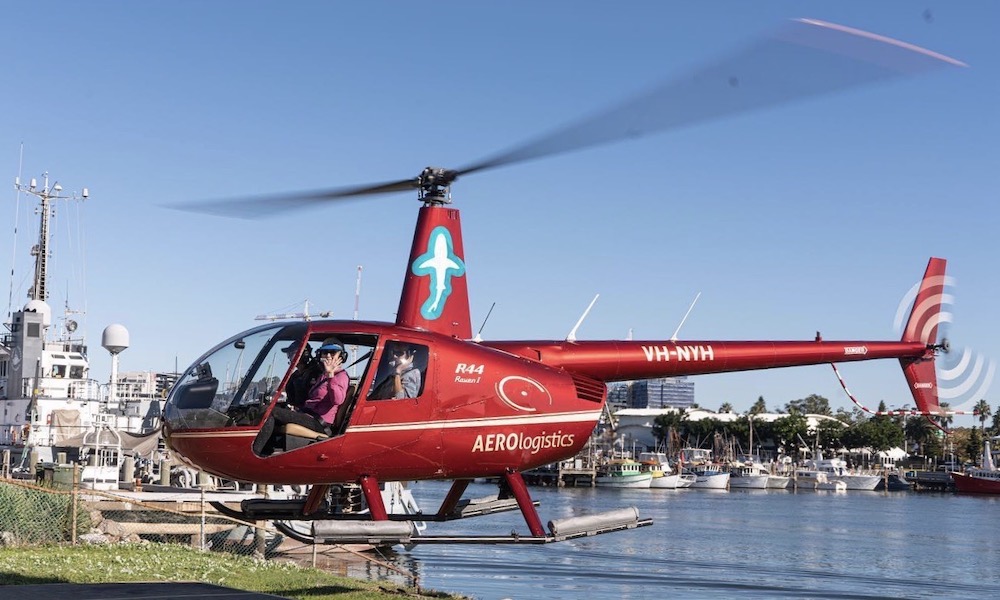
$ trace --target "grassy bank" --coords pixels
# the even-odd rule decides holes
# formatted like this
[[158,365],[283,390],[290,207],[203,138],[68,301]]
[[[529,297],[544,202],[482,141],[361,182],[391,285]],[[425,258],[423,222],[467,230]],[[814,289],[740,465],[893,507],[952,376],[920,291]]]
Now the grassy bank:
[[246,557],[203,552],[177,545],[143,544],[93,546],[49,546],[32,548],[0,547],[0,585],[59,583],[104,583],[142,581],[194,581],[306,600],[374,600],[405,597],[423,597],[452,598],[456,596],[383,583],[376,583],[332,575],[323,571],[280,561],[261,561]]

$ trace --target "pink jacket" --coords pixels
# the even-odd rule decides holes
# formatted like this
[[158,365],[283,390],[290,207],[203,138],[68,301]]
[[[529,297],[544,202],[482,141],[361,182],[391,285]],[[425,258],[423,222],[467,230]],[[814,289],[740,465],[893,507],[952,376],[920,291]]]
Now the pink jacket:
[[338,409],[345,400],[350,378],[345,371],[341,370],[336,372],[332,378],[328,377],[324,374],[310,389],[309,395],[304,404],[304,409],[312,413],[329,425],[334,421]]

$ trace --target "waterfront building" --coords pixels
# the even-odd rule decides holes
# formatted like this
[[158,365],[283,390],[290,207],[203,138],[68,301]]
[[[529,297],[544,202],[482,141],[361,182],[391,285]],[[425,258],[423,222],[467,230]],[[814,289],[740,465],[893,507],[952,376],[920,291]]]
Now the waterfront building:
[[630,408],[654,408],[658,409],[667,408],[686,409],[694,405],[694,382],[685,377],[676,377],[634,381],[631,387]]
[[624,409],[651,409],[674,408],[682,410],[690,408],[694,405],[694,382],[686,377],[673,377],[613,383],[609,387],[608,404],[612,412]]

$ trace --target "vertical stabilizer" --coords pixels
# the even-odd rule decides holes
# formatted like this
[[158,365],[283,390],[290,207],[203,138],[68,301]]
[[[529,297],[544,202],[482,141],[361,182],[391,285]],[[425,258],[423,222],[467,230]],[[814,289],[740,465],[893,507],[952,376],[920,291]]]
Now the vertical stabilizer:
[[396,321],[398,325],[424,329],[462,339],[471,339],[471,323],[459,210],[440,206],[426,206],[420,209],[410,254]]
[[938,330],[941,319],[941,306],[945,298],[945,276],[946,260],[939,258],[931,258],[915,298],[910,315],[903,332],[902,342],[921,342],[929,346],[926,356],[918,359],[901,359],[900,362],[918,409],[925,414],[942,412],[939,401],[933,346],[937,343]]

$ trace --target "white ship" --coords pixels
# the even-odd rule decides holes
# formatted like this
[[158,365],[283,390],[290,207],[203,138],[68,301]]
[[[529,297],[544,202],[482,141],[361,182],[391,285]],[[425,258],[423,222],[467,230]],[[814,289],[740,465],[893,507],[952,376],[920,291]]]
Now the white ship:
[[48,303],[49,226],[54,200],[87,198],[86,188],[81,195],[61,195],[62,189],[58,183],[50,186],[46,175],[40,188],[33,179],[29,185],[14,184],[19,191],[36,197],[41,201],[39,237],[31,252],[34,258],[34,276],[27,302],[19,309],[13,311],[0,340],[0,447],[4,454],[0,467],[13,469],[15,475],[34,477],[37,464],[52,463],[61,458],[65,461],[86,463],[84,481],[89,474],[95,483],[110,478],[110,467],[118,468],[114,461],[141,441],[135,437],[158,430],[162,395],[172,382],[169,375],[151,385],[136,386],[142,375],[121,383],[117,375],[117,354],[128,346],[128,332],[120,325],[109,326],[104,332],[104,345],[113,356],[112,385],[101,383],[91,377],[87,345],[69,308],[58,324],[53,323],[52,309]]

